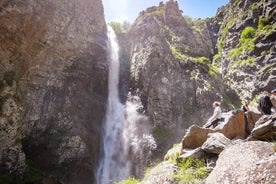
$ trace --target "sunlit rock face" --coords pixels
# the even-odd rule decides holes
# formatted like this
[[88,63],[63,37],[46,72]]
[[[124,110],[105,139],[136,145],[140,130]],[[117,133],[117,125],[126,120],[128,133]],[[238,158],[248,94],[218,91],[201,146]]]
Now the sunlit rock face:
[[[66,183],[94,183],[94,168],[96,167],[99,154],[101,125],[105,112],[105,106],[107,95],[107,77],[108,73],[106,60],[107,55],[106,50],[107,46],[106,27],[103,12],[102,2],[98,0],[84,0],[80,1],[68,0],[27,0],[23,1],[19,0],[9,1],[0,1],[0,38],[1,42],[0,53],[1,104],[2,112],[5,116],[1,117],[1,149],[10,149],[12,144],[2,148],[2,138],[10,133],[4,129],[8,129],[14,121],[17,136],[11,136],[3,142],[15,142],[14,155],[19,155],[20,161],[8,163],[0,159],[1,171],[7,172],[15,168],[19,168],[21,173],[28,173],[29,164],[24,165],[24,161],[32,163],[32,167],[38,168]],[[10,85],[11,95],[4,93]]]
[[256,1],[252,0],[244,1],[231,0],[224,10],[225,16],[219,32],[218,47],[218,52],[223,71],[224,83],[229,88],[234,89],[235,91],[242,99],[247,98],[253,98],[260,92],[264,90],[271,91],[276,84],[276,65],[275,48],[276,44],[275,40],[276,36],[275,25],[276,21],[275,10],[275,1],[268,0],[260,1]]
[[207,23],[204,21],[199,22],[198,29],[194,28],[192,24],[186,22],[179,9],[177,2],[170,1],[164,4],[162,3],[155,7],[151,7],[142,12],[136,20],[129,31],[131,60],[130,63],[130,88],[134,90],[140,94],[147,114],[149,116],[154,127],[154,135],[158,142],[161,149],[163,148],[167,149],[184,134],[184,129],[194,123],[201,124],[212,112],[208,110],[214,100],[220,100],[220,96],[215,94],[220,90],[219,83],[219,75],[216,74],[212,75],[212,69],[209,67],[211,63],[210,59],[215,51],[215,46],[212,41]]

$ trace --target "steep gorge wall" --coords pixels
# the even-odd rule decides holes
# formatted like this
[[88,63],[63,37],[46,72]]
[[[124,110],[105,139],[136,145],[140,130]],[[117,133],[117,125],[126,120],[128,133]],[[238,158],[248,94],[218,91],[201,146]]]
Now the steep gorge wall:
[[0,4],[0,39],[1,45],[0,49],[1,107],[0,169],[1,173],[5,175],[21,176],[26,180],[31,179],[38,180],[51,175],[66,183],[94,183],[94,168],[96,167],[100,149],[100,135],[102,123],[105,112],[105,106],[107,95],[107,46],[106,27],[103,12],[102,2],[98,0],[69,1],[59,0],[48,0],[44,1],[32,0],[15,0],[11,1],[3,0]]
[[183,135],[186,128],[194,123],[201,124],[212,113],[207,109],[211,108],[212,101],[222,99],[219,95],[220,87],[220,77],[217,72],[218,68],[212,64],[211,59],[215,52],[215,46],[212,40],[211,34],[208,30],[207,23],[203,21],[199,23],[197,27],[186,22],[179,9],[177,2],[170,1],[164,4],[160,2],[159,6],[151,7],[141,13],[132,26],[129,32],[130,50],[131,55],[130,68],[130,85],[131,89],[140,95],[147,115],[150,117],[154,131],[154,135],[160,147],[160,153],[167,149]]
[[231,0],[230,2],[224,10],[225,14],[219,33],[219,37],[217,46],[218,50],[217,58],[219,63],[222,65],[222,72],[225,86],[229,89],[234,89],[241,99],[254,99],[258,93],[264,90],[270,91],[275,88],[276,84],[276,61],[276,49],[276,15],[275,17],[276,10],[275,1],[271,0],[263,0],[259,1],[253,0],[240,1],[236,0]]

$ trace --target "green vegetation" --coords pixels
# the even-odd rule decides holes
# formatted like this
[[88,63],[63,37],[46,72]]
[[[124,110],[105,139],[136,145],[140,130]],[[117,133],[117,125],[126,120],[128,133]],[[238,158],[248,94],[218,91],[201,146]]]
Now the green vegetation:
[[36,166],[32,160],[27,160],[28,172],[26,178],[25,176],[26,183],[31,182],[37,181],[42,179],[48,175],[38,167]]
[[207,177],[209,172],[208,169],[203,161],[202,161],[198,159],[188,158],[186,159],[185,159],[179,163],[179,167],[178,169],[172,177],[174,179],[179,183],[197,183]]
[[107,24],[111,27],[112,27],[112,28],[116,34],[117,35],[122,34],[120,33],[124,33],[128,31],[129,31],[131,25],[132,24],[127,21],[122,22],[124,23],[116,22],[111,22]]
[[238,67],[247,66],[254,66],[255,64],[254,60],[256,59],[253,58],[249,58],[245,60],[238,60],[236,63],[236,64]]
[[170,149],[167,153],[164,158],[165,161],[170,160],[174,161],[175,162],[177,158],[181,153],[181,144],[175,144],[172,149]]
[[234,21],[234,19],[232,18],[227,22],[229,23],[225,24],[223,29],[221,37],[219,39],[217,44],[218,54],[221,55],[223,45],[226,43],[226,38],[228,31],[229,27],[233,25]]
[[3,184],[1,183],[6,184],[24,184],[24,183],[19,176],[15,176],[10,174],[1,174],[0,177],[0,183]]
[[227,104],[232,108],[235,109],[239,109],[241,107],[242,103],[239,101],[233,101],[233,99],[226,94],[226,93],[225,91],[223,95],[222,93],[223,99],[223,101]]
[[217,63],[212,63],[214,64],[207,64],[209,69],[208,73],[209,73],[210,76],[214,76],[218,74],[220,72],[220,68],[215,64]]
[[199,19],[201,18],[197,19],[193,22],[192,30],[193,29],[199,33],[201,34],[204,29],[205,24],[206,20],[207,19]]
[[159,6],[157,7],[153,7],[151,8],[153,9],[142,12],[141,16],[140,16],[137,18],[141,20],[142,19],[143,19],[148,16],[160,15],[161,14],[164,12],[164,6]]
[[139,184],[139,180],[136,179],[132,177],[129,178],[129,179],[121,181],[122,182],[117,182],[114,184]]
[[[165,161],[162,162],[146,169],[144,176],[144,179],[140,180],[134,179],[136,178],[130,177],[129,179],[116,183],[117,184],[137,184],[141,183],[141,181],[146,180],[147,180],[148,177],[162,175],[167,175],[168,179],[176,182],[177,183],[183,184],[188,183],[197,183],[203,180],[208,176],[209,172],[208,168],[206,166],[205,162],[201,160],[192,158],[188,158],[180,160],[179,159],[177,164],[177,158],[180,153],[181,148],[181,144],[175,144],[165,157]],[[176,166],[176,171],[175,171],[171,174],[166,173],[167,171],[162,168],[166,168],[167,165],[172,165],[172,164]]]
[[269,24],[269,20],[265,18],[260,18],[258,22],[258,29],[261,30],[265,28],[267,26],[271,26]]
[[77,70],[77,67],[74,65],[69,66],[65,67],[66,68],[62,71],[69,73],[71,73]]
[[252,27],[249,26],[247,27],[243,30],[240,38],[240,42],[243,44],[248,42],[249,41],[254,38],[256,30]]
[[169,130],[166,129],[162,127],[158,127],[154,130],[153,134],[156,139],[160,141],[164,141],[168,139],[170,135],[170,134]]
[[0,183],[11,184],[24,184],[36,182],[46,177],[47,175],[47,174],[37,167],[36,167],[32,161],[28,160],[26,161],[28,168],[28,172],[22,177],[10,174],[6,174],[0,175]]
[[188,24],[192,24],[193,22],[192,18],[186,15],[183,16],[185,20]]
[[255,46],[255,40],[256,30],[252,27],[248,26],[242,31],[240,39],[240,46],[236,48],[231,49],[229,52],[229,56],[231,59],[238,60],[234,65],[233,63],[233,67],[252,66],[255,64],[254,61],[256,59],[252,58],[247,58],[246,60],[240,59],[238,58],[242,55],[248,52],[252,52],[254,50]]
[[5,72],[4,75],[3,80],[7,82],[6,83],[10,86],[12,86],[13,82],[15,79],[16,74],[15,71],[7,71],[9,72]]

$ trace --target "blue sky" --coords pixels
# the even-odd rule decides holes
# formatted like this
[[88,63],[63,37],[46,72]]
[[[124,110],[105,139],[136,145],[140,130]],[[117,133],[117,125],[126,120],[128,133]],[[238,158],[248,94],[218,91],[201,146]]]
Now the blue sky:
[[[122,22],[125,20],[132,22],[136,19],[140,11],[144,10],[151,6],[158,6],[161,0],[103,0],[104,9],[105,13],[106,21],[108,22],[113,21]],[[230,0],[177,0],[181,10],[183,10],[183,15],[187,15],[193,18],[205,18],[214,16],[216,14],[217,8],[227,4]],[[164,3],[168,0],[163,0]]]

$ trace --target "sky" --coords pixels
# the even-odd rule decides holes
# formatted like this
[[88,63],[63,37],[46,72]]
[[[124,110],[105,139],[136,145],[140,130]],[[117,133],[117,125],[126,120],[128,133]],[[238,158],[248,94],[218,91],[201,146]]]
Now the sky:
[[[104,8],[106,21],[109,22],[113,21],[117,22],[121,22],[126,21],[133,22],[138,16],[141,11],[149,7],[154,6],[158,6],[162,0],[102,0]],[[222,6],[227,4],[230,0],[177,0],[180,8],[183,12],[183,15],[187,15],[192,18],[202,18],[213,17],[216,13],[217,9]],[[163,0],[164,3],[168,0]]]

